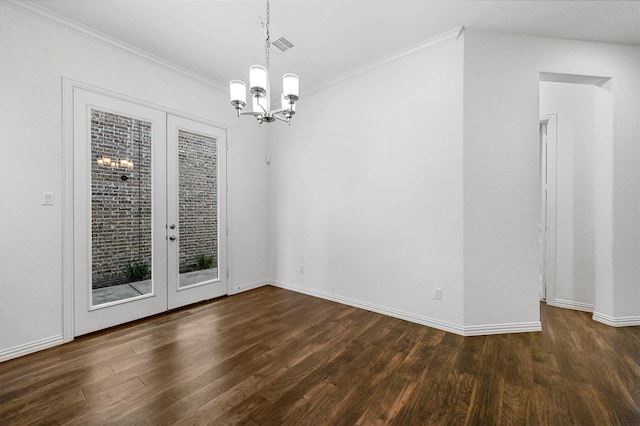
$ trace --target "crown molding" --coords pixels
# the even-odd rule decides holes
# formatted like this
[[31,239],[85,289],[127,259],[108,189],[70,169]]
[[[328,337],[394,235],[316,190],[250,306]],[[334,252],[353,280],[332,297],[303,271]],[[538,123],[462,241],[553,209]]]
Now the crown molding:
[[85,25],[70,19],[29,1],[11,0],[3,4],[9,4],[44,19],[76,34],[110,47],[114,48],[170,70],[209,86],[224,93],[228,90],[226,86],[203,75],[187,69],[181,66],[160,57],[154,55],[94,29]]
[[[10,0],[3,3],[11,5],[44,19],[76,34],[127,53],[173,71],[207,85],[225,94],[229,88],[219,82],[138,48],[45,8],[29,1]],[[460,26],[436,36],[362,66],[356,68],[326,82],[312,87],[304,91],[305,96],[331,87],[344,81],[362,74],[384,65],[394,62],[450,40],[457,40],[465,30],[464,26]]]
[[464,26],[460,26],[418,43],[364,65],[356,68],[326,82],[312,87],[304,91],[305,96],[334,86],[344,81],[358,76],[362,74],[384,65],[395,62],[402,59],[416,54],[450,40],[457,40],[463,34],[465,30]]

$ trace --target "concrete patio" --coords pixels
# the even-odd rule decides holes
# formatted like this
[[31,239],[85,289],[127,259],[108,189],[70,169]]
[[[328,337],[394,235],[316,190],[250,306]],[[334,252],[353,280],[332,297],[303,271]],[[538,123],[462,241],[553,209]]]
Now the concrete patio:
[[[148,294],[152,291],[152,279],[142,281],[117,285],[92,290],[92,302],[94,306],[106,303],[127,299],[138,296]],[[218,268],[212,268],[210,269],[194,271],[180,274],[179,278],[181,287],[187,286],[218,278]]]

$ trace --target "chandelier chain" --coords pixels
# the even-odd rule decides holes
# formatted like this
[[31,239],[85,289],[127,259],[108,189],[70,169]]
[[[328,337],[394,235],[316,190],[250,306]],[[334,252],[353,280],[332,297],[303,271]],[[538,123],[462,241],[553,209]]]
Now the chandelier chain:
[[270,37],[270,4],[268,0],[266,2],[266,29],[265,52],[266,66],[268,73],[270,68],[270,44],[271,46]]

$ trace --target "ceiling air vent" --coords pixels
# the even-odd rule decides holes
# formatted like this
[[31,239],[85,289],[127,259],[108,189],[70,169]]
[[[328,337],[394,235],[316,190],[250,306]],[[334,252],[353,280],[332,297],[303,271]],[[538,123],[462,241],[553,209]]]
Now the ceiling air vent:
[[278,54],[283,53],[293,48],[294,44],[292,43],[287,39],[283,36],[282,36],[271,43],[271,52]]

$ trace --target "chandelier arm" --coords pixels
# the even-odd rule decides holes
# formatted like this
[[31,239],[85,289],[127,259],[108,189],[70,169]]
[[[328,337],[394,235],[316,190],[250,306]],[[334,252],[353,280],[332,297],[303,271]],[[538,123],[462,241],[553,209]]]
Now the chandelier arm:
[[273,114],[272,117],[278,120],[281,121],[288,123],[288,120],[277,115]]
[[243,111],[238,114],[241,116],[252,116],[257,117],[262,115],[262,113],[255,112],[251,111]]
[[258,101],[258,104],[260,107],[264,112],[264,114],[269,115],[269,111],[267,111],[263,105]]

